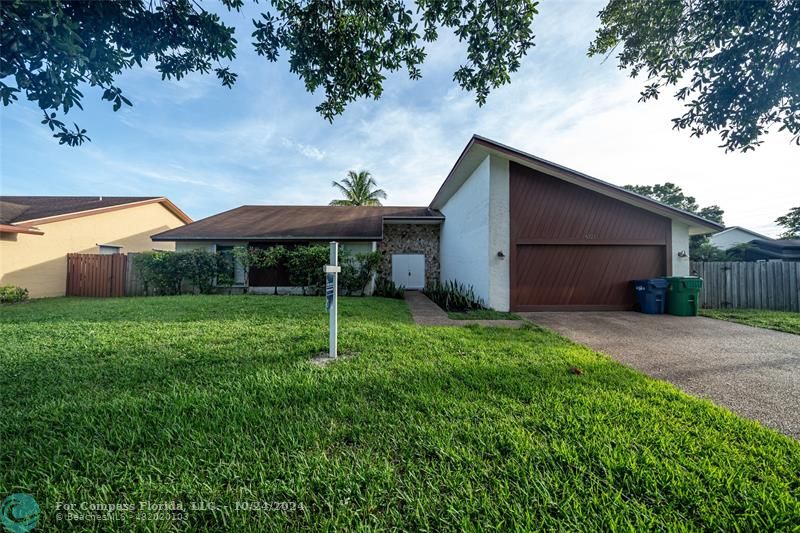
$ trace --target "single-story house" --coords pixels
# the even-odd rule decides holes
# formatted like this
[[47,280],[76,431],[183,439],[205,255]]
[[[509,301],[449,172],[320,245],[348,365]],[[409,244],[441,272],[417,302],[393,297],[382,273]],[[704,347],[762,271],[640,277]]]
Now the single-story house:
[[104,254],[147,251],[154,249],[174,250],[174,243],[162,242],[154,244],[149,237],[155,233],[192,223],[192,219],[165,197],[120,197],[102,196],[80,197],[52,196],[0,196],[0,285],[12,285],[27,288],[31,297],[63,296],[66,291],[67,267],[66,254],[71,253]]
[[[326,244],[333,240],[338,241],[342,249],[354,253],[380,250],[384,256],[381,274],[410,289],[421,289],[427,284],[439,279],[439,238],[440,226],[444,219],[441,213],[428,207],[330,206],[242,206],[151,237],[156,242],[174,242],[176,251],[196,249],[223,252],[236,246],[247,245],[257,248],[264,248],[280,244],[288,247],[311,244]],[[249,276],[249,284],[252,292],[271,292],[277,287],[289,293],[289,273],[280,268],[272,269],[253,269]],[[244,272],[237,268],[234,280],[240,285],[244,283]]]
[[[244,206],[153,236],[154,241],[176,242],[176,251],[200,246],[210,249],[237,245],[266,246],[338,240],[347,248],[383,251],[382,275],[407,288],[417,289],[435,280],[454,280],[471,285],[488,306],[498,310],[542,310],[629,309],[634,304],[630,280],[657,276],[689,274],[689,236],[721,231],[721,225],[477,135],[472,137],[428,207],[252,206]],[[280,272],[253,272],[250,281],[251,287],[278,286],[284,281]]]
[[726,228],[722,231],[710,235],[709,240],[712,245],[724,251],[742,244],[748,243],[756,238],[765,241],[773,241],[774,239],[764,235],[740,226],[732,226]]

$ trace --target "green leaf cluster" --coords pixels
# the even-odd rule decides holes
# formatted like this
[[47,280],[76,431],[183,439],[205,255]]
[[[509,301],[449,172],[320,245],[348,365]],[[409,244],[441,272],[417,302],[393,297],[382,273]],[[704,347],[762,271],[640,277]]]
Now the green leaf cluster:
[[781,239],[800,239],[800,206],[792,208],[786,215],[777,218],[775,222],[780,226],[781,226],[786,230],[778,237]]
[[610,55],[616,51],[620,69],[628,69],[632,78],[643,75],[647,80],[639,101],[656,100],[664,89],[673,88],[677,99],[686,103],[684,114],[673,119],[674,129],[688,129],[695,138],[711,132],[717,132],[726,151],[749,151],[761,144],[764,136],[774,127],[789,134],[795,143],[800,146],[800,2],[793,0],[610,0],[600,14],[601,25],[589,51],[590,55]]
[[436,282],[425,287],[423,293],[435,303],[444,310],[450,312],[464,312],[474,310],[486,309],[486,305],[482,299],[476,295],[472,286],[461,283],[456,280],[446,280],[444,283]]
[[20,303],[28,300],[29,298],[28,289],[11,285],[5,285],[0,287],[0,304]]
[[[683,192],[681,187],[671,182],[667,182],[663,184],[647,185],[625,185],[623,188],[644,196],[651,198],[664,204],[699,216],[705,219],[719,224],[723,224],[724,209],[716,205],[700,207],[693,196],[688,196]],[[713,246],[706,235],[695,235],[690,237],[690,247],[689,254],[692,259],[699,261],[716,261],[731,260],[725,252]]]
[[[320,91],[325,95],[316,110],[330,122],[357,98],[380,98],[387,74],[405,69],[412,80],[419,79],[426,55],[425,44],[436,40],[441,29],[453,31],[466,46],[466,59],[453,76],[463,89],[475,92],[477,102],[482,105],[492,89],[509,82],[511,73],[519,69],[521,58],[533,44],[532,21],[537,8],[534,0],[481,1],[467,0],[340,0],[272,0],[257,21],[253,20],[252,42],[256,52],[273,63],[285,52],[290,70],[301,78],[309,92]],[[82,109],[83,87],[98,88],[115,111],[132,104],[115,81],[123,71],[152,63],[163,79],[180,79],[191,73],[214,73],[224,87],[233,87],[238,75],[229,68],[236,52],[235,28],[222,22],[219,15],[205,9],[199,0],[138,0],[86,2],[63,0],[4,0],[0,12],[0,99],[6,107],[18,100],[19,93],[38,104],[44,115],[43,123],[49,127],[61,144],[76,146],[90,140],[82,127],[69,128],[56,113],[67,113],[75,106]],[[222,0],[222,9],[238,11],[244,4],[243,0]]]
[[373,294],[375,296],[397,299],[404,299],[405,287],[399,287],[390,279],[382,276],[376,279]]
[[339,285],[341,293],[353,296],[363,296],[367,286],[375,275],[381,262],[383,257],[381,252],[364,252],[353,254],[346,252],[340,255],[340,261],[342,270],[339,276]]
[[383,189],[377,188],[377,183],[369,171],[362,171],[356,172],[352,170],[348,172],[348,176],[340,182],[334,180],[332,183],[333,187],[339,190],[345,198],[341,199],[335,199],[329,203],[333,206],[382,206],[380,199],[387,199],[387,194]]

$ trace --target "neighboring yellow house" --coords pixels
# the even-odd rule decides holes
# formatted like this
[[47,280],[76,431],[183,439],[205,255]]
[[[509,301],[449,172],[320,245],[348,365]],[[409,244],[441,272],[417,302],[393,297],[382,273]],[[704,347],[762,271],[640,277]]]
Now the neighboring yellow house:
[[174,243],[152,241],[149,236],[193,222],[190,218],[165,197],[110,197],[0,196],[0,285],[12,285],[27,288],[32,298],[66,295],[67,253],[87,253],[98,254],[139,252],[153,250],[174,250]]

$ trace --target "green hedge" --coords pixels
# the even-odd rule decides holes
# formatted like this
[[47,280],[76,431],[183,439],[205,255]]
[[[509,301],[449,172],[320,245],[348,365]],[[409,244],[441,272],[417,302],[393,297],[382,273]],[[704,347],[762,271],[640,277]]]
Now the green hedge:
[[[278,246],[267,249],[236,247],[229,251],[215,253],[200,249],[183,252],[155,251],[134,255],[134,267],[144,284],[146,292],[153,291],[157,294],[171,295],[189,292],[212,293],[217,285],[231,287],[235,284],[234,274],[236,263],[244,269],[245,284],[249,285],[249,268],[286,268],[290,274],[290,285],[302,288],[304,294],[321,294],[326,281],[323,266],[329,262],[329,247],[324,245],[309,245],[290,248]],[[341,273],[339,279],[340,293],[348,295],[363,295],[367,285],[381,263],[381,253],[373,252],[351,254],[344,249],[340,254]]]

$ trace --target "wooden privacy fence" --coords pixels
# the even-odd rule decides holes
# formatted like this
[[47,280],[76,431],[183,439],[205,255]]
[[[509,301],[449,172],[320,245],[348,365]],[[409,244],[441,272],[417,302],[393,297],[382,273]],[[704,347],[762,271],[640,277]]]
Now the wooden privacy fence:
[[691,262],[692,273],[704,279],[701,295],[701,307],[720,309],[731,308],[748,308],[793,311],[800,312],[800,262],[770,261],[766,262]]
[[145,285],[140,273],[134,266],[134,257],[138,254],[136,253],[132,252],[127,254],[127,260],[125,274],[125,296],[140,296],[153,295],[154,293],[153,289],[145,290]]
[[67,257],[67,296],[108,297],[120,297],[126,295],[125,282],[128,261],[126,255],[121,254],[105,255],[70,253]]

